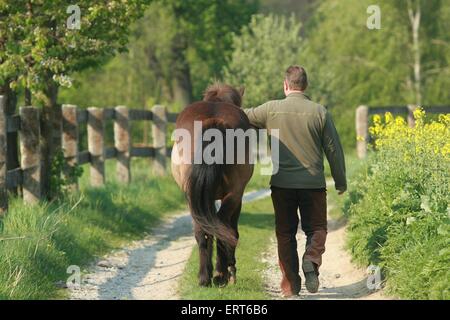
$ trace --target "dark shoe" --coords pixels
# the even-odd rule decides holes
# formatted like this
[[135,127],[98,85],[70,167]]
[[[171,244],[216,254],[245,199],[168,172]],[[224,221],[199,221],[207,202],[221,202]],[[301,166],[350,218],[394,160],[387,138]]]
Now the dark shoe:
[[310,293],[315,293],[318,291],[319,287],[319,283],[317,267],[313,262],[306,260],[303,261],[303,266],[302,266],[305,277],[305,285],[307,289]]

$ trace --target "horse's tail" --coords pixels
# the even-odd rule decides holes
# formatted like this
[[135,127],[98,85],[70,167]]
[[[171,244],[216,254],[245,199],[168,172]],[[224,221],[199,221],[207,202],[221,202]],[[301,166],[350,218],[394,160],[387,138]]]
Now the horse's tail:
[[202,155],[202,160],[200,164],[192,163],[190,172],[187,180],[186,193],[191,212],[193,219],[201,228],[206,233],[212,235],[225,242],[231,245],[237,245],[237,240],[231,228],[221,222],[217,214],[215,203],[216,195],[219,188],[223,184],[226,167],[225,138],[226,127],[222,120],[216,119],[209,119],[204,121],[202,131],[209,129],[218,129],[222,134],[223,148],[222,159],[222,163],[206,164],[203,158],[203,151],[211,142],[202,140],[200,150],[194,150]]

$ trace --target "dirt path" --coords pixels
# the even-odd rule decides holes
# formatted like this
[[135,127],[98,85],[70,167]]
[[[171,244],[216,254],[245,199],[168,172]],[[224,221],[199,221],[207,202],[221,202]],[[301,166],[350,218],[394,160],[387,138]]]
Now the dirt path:
[[[167,220],[161,225],[155,228],[150,232],[151,236],[139,241],[134,242],[128,246],[104,258],[91,267],[88,273],[82,277],[82,286],[69,288],[70,292],[70,299],[94,300],[98,299],[107,300],[125,299],[142,300],[162,300],[179,299],[177,288],[178,281],[191,254],[195,241],[192,232],[192,224],[189,212],[185,212]],[[254,201],[270,195],[270,190],[261,190],[244,194],[244,202]]]
[[[346,232],[344,222],[333,220],[329,218],[328,225],[328,233],[326,245],[326,251],[323,257],[323,263],[319,273],[320,285],[319,292],[315,294],[311,294],[304,288],[304,278],[302,273],[302,289],[299,296],[291,299],[301,300],[346,299],[390,299],[383,295],[383,291],[372,291],[367,288],[367,276],[366,272],[355,267],[351,262],[350,256],[344,248]],[[275,236],[271,240],[270,250],[265,254],[264,258],[270,266],[265,273],[267,293],[274,299],[282,299],[281,292],[279,286],[281,279],[281,275],[278,264],[277,250]],[[298,243],[299,257],[303,255],[306,240],[303,233],[300,229],[297,236]]]
[[[188,212],[184,212],[167,220],[161,225],[153,229],[148,237],[143,240],[137,241],[99,261],[90,268],[88,274],[82,277],[82,286],[70,288],[70,299],[87,299],[91,300],[100,299],[112,300],[119,299],[131,299],[162,300],[179,299],[177,289],[178,281],[191,254],[195,241],[192,232],[192,225],[191,218]],[[366,282],[367,276],[364,270],[359,270],[351,263],[349,254],[343,248],[345,240],[345,226],[339,221],[329,220],[329,231],[327,241],[327,250],[324,255],[320,278],[321,286],[317,294],[309,294],[303,287],[301,294],[297,299],[389,299],[380,292],[371,292],[367,287]],[[262,257],[268,262],[269,266],[265,273],[267,290],[272,299],[281,299],[279,288],[280,277],[275,238],[271,238],[270,250]],[[254,201],[270,195],[270,189],[247,193],[244,197],[245,202]],[[298,245],[301,256],[305,241],[302,231],[298,235]]]

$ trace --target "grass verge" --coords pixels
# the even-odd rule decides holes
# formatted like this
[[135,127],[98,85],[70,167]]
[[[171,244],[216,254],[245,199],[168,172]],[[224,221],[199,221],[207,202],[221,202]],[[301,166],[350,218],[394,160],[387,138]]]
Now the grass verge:
[[[87,186],[87,171],[81,180],[81,192],[50,203],[42,203],[34,205],[25,205],[21,199],[11,199],[10,209],[6,217],[0,220],[0,299],[47,299],[64,298],[64,293],[54,284],[60,281],[65,282],[68,276],[66,270],[71,265],[86,267],[93,259],[121,246],[128,241],[139,239],[166,214],[184,208],[184,198],[171,177],[155,178],[149,175],[150,166],[143,161],[133,162],[134,181],[128,186],[115,183],[113,177],[108,177],[112,181],[102,188],[91,188]],[[107,172],[113,172],[113,163],[108,163]]]
[[379,116],[375,116],[374,125],[369,131],[376,137],[375,144],[376,152],[372,152],[353,180],[344,210],[349,219],[348,234],[348,246],[355,261],[364,267],[370,264],[381,266],[386,279],[386,289],[388,293],[406,299],[450,299],[450,214],[450,143],[450,115],[440,115],[438,121],[426,121],[424,111],[415,111],[416,125],[413,129],[401,118],[395,118],[390,114],[386,114],[384,123]]
[[267,267],[266,263],[262,261],[262,253],[268,249],[269,243],[268,239],[274,234],[274,220],[273,209],[270,198],[265,199],[250,203],[244,204],[242,211],[239,224],[240,239],[236,254],[237,264],[237,284],[221,288],[214,287],[208,288],[203,288],[198,286],[198,280],[197,276],[199,263],[198,260],[198,249],[196,245],[186,267],[185,271],[180,283],[180,295],[182,299],[207,300],[205,299],[218,300],[245,300],[266,299],[270,298],[265,294],[263,272]]
[[[327,181],[331,181],[331,185],[327,186],[328,210],[328,215],[333,219],[338,220],[347,219],[344,215],[342,210],[345,206],[347,202],[347,192],[343,195],[338,195],[337,191],[335,190],[334,183],[329,165],[327,161],[325,161],[325,174]],[[360,171],[362,166],[364,166],[364,162],[362,160],[358,159],[355,152],[347,152],[345,155],[347,178],[348,182],[351,182],[354,177],[355,177],[356,173]]]

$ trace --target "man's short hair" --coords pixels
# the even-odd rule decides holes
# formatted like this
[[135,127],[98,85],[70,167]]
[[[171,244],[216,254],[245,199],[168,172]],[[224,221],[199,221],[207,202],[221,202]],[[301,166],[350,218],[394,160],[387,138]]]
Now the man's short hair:
[[306,90],[306,89],[308,85],[308,81],[306,72],[304,68],[300,66],[293,65],[288,68],[286,72],[285,77],[286,80],[290,90],[297,90],[302,91]]

